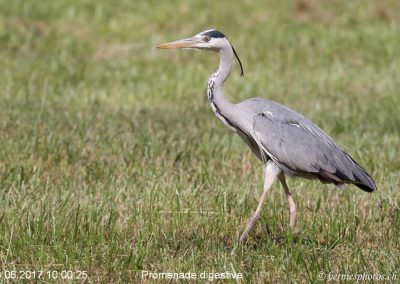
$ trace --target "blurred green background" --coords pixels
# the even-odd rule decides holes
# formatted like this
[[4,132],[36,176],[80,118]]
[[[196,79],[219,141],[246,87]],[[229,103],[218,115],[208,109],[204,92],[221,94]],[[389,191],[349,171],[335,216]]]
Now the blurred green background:
[[[3,270],[88,271],[89,282],[141,282],[141,271],[210,272],[236,271],[244,274],[246,282],[318,282],[318,272],[398,274],[400,265],[399,231],[400,227],[399,193],[400,177],[399,133],[400,117],[400,1],[389,1],[325,1],[307,0],[285,1],[118,1],[68,0],[52,1],[0,0],[0,179],[1,193],[0,222],[0,260]],[[256,207],[262,184],[262,167],[240,139],[217,121],[208,106],[205,91],[207,79],[218,63],[217,54],[185,51],[165,51],[154,48],[160,43],[190,36],[213,27],[227,35],[237,51],[244,66],[245,76],[241,79],[237,63],[224,89],[226,96],[236,102],[252,97],[270,98],[303,113],[318,124],[371,173],[377,182],[378,192],[369,195],[350,185],[343,191],[315,182],[296,179],[288,181],[299,210],[297,230],[289,230],[284,193],[277,183],[267,199],[261,218],[248,243],[234,256],[229,256],[247,219]]]

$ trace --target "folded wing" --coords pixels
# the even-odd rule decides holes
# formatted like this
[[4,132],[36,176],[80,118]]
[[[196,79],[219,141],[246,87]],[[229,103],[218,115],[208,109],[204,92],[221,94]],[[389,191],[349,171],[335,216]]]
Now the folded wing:
[[278,112],[264,111],[254,117],[253,126],[254,133],[257,142],[262,150],[284,170],[287,174],[297,175],[319,179],[324,182],[337,184],[350,183],[354,184],[363,190],[370,192],[376,189],[375,182],[365,170],[345,152],[322,130],[305,117],[289,109],[283,109]]

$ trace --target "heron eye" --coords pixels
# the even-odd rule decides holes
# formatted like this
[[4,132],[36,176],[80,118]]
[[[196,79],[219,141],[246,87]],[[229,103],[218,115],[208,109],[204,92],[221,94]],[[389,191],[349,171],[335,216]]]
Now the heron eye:
[[205,42],[209,42],[211,38],[208,36],[206,36],[203,38]]

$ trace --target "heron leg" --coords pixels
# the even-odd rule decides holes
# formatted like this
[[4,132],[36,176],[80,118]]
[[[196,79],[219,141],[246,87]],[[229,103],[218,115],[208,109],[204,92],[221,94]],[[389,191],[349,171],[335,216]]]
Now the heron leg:
[[261,209],[267,193],[271,187],[276,178],[280,173],[281,170],[272,162],[270,161],[271,162],[267,162],[265,170],[264,183],[264,188],[261,196],[256,210],[253,214],[251,218],[250,218],[244,231],[240,237],[239,241],[240,245],[244,243],[249,233],[256,223],[259,217]]
[[289,208],[289,223],[291,227],[294,227],[295,226],[297,213],[296,206],[292,197],[289,191],[289,189],[287,185],[285,177],[283,173],[280,173],[278,177],[279,180],[284,190],[288,201]]

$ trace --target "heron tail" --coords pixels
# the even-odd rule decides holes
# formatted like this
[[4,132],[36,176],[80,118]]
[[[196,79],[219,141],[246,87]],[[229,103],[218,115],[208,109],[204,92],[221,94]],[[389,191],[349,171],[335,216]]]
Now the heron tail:
[[327,182],[331,182],[337,185],[340,185],[345,183],[349,184],[353,184],[358,187],[364,191],[369,192],[374,192],[377,188],[374,179],[355,161],[348,155],[347,156],[352,162],[347,164],[348,167],[336,168],[336,172],[332,173],[325,171],[320,171],[319,176],[321,180]]
[[354,163],[353,173],[355,181],[352,183],[364,191],[368,192],[372,192],[376,190],[377,190],[376,184],[374,180],[357,162],[352,159]]

